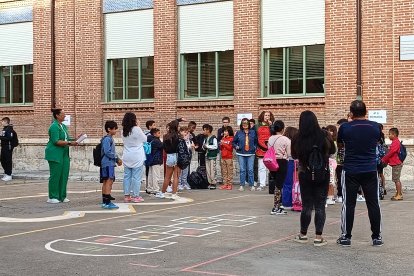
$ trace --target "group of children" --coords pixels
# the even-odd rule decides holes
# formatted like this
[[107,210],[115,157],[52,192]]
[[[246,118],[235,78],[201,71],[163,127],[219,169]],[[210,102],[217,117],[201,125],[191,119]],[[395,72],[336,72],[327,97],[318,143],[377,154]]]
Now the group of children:
[[[233,151],[235,147],[233,141],[235,134],[231,126],[229,117],[224,117],[222,120],[223,126],[217,130],[217,136],[213,134],[213,127],[208,124],[202,126],[203,132],[196,136],[194,132],[197,125],[194,121],[190,121],[187,126],[179,127],[177,133],[177,141],[173,142],[175,148],[172,152],[176,159],[171,163],[171,153],[167,153],[165,141],[161,139],[161,132],[153,120],[145,122],[147,130],[143,132],[146,136],[146,144],[151,148],[145,155],[146,186],[145,190],[148,194],[152,194],[159,198],[164,198],[165,191],[172,192],[171,178],[178,172],[177,181],[178,188],[174,189],[172,199],[178,199],[177,190],[191,189],[187,179],[190,173],[190,165],[193,152],[198,153],[198,164],[205,169],[210,189],[216,189],[217,183],[217,160],[219,160],[222,178],[222,184],[219,188],[223,190],[231,190],[233,186]],[[114,209],[119,207],[112,203],[111,189],[115,176],[114,168],[123,164],[121,159],[116,153],[113,138],[116,134],[118,127],[116,122],[108,120],[105,124],[106,135],[102,139],[102,165],[100,169],[100,177],[102,185],[102,207],[106,209]],[[390,149],[386,152],[385,142],[383,138],[378,143],[377,153],[378,157],[378,169],[381,187],[386,195],[385,183],[382,169],[388,163],[392,168],[392,179],[396,186],[397,193],[391,200],[403,200],[400,178],[402,166],[402,160],[398,157],[401,145],[398,139],[398,129],[392,128],[389,132],[389,138],[392,142]],[[342,192],[341,177],[344,155],[343,148],[330,157],[330,182],[328,196],[326,204],[330,205],[336,202],[342,202]],[[244,157],[264,158],[257,155],[256,150],[265,152],[264,146],[258,146],[259,139],[255,136],[256,141],[250,141],[247,131],[242,147],[244,153],[254,152],[251,154],[240,154]],[[325,128],[336,143],[337,129],[347,119],[342,119],[337,122],[338,126],[330,125]],[[160,190],[159,184],[162,180],[161,171],[164,165],[164,182],[170,185],[165,189]],[[261,125],[257,127],[254,120],[249,120],[250,125],[249,129],[257,133]],[[133,189],[124,183],[125,200],[131,197],[129,192]],[[140,202],[144,200],[139,196],[140,183],[137,194],[129,201]],[[289,136],[295,128],[287,127],[284,136]],[[169,168],[178,166],[178,171],[172,170],[171,174],[165,175]],[[260,187],[256,188],[252,186],[251,190],[263,190],[265,184],[260,182]],[[176,125],[185,120],[181,118],[174,121]],[[132,180],[141,182],[142,175]],[[259,173],[264,169],[255,169],[255,175]],[[248,174],[246,169],[244,178],[248,181]],[[269,186],[269,193],[273,193],[274,188]],[[241,178],[241,187],[244,191],[244,182]],[[294,177],[287,177],[287,181],[291,181]],[[265,180],[267,176],[267,170],[265,170]],[[287,195],[291,197],[291,190]],[[335,198],[335,186],[337,191]],[[254,150],[250,148],[253,144]],[[295,174],[294,170],[289,172]]]

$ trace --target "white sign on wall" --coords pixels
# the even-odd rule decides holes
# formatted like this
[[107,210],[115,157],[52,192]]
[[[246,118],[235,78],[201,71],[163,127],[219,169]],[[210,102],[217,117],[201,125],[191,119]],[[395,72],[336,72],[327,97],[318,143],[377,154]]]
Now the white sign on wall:
[[374,121],[378,123],[385,124],[387,121],[387,114],[386,110],[372,110],[368,111],[368,119],[372,121]]
[[252,113],[241,113],[237,114],[237,125],[240,125],[243,118],[252,119],[253,117]]
[[407,35],[405,36],[400,36],[400,60],[414,60],[414,35]]
[[65,115],[65,118],[63,122],[61,122],[67,126],[70,126],[71,120],[71,115]]

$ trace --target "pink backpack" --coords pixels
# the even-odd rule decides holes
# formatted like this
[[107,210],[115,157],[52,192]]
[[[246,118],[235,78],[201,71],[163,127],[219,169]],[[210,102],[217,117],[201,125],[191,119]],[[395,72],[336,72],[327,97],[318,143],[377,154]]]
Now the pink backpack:
[[302,204],[300,188],[299,182],[297,169],[297,165],[298,161],[296,159],[294,163],[295,164],[294,169],[294,174],[292,190],[292,210],[295,211],[301,212],[302,210]]
[[265,154],[263,158],[263,162],[267,169],[269,169],[269,171],[277,171],[279,168],[279,166],[277,162],[275,149],[274,148],[274,144],[275,144],[277,140],[277,138],[275,142],[272,146],[268,147],[268,149]]

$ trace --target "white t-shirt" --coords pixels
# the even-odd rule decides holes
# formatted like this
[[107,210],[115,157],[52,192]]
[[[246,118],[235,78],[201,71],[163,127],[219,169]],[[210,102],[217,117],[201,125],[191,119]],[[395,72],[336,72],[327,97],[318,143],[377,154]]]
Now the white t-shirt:
[[143,146],[143,145],[147,140],[147,136],[143,132],[141,128],[137,126],[134,126],[131,133],[126,137],[122,136],[123,141],[124,145],[122,160],[125,167],[131,168],[135,168],[139,167],[143,165],[146,158],[145,152]]

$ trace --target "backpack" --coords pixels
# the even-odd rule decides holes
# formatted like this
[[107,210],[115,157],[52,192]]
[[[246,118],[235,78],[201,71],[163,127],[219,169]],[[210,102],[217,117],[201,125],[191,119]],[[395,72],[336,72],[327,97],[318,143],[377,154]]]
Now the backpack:
[[191,154],[189,150],[185,141],[186,140],[180,139],[178,145],[177,164],[178,167],[183,170],[187,168],[190,165],[191,161]]
[[293,182],[292,191],[292,210],[295,211],[301,212],[302,210],[302,201],[301,197],[300,186],[298,177],[297,166],[297,162],[295,159],[294,168]]
[[11,132],[11,137],[10,144],[12,148],[14,148],[18,146],[19,144],[19,142],[17,134],[13,129]]
[[187,180],[192,190],[193,189],[207,189],[209,184],[207,179],[205,167],[201,166],[199,167],[198,167],[196,171],[191,172],[191,174],[189,175]]
[[150,142],[144,142],[143,145],[144,151],[146,155],[152,154],[151,153],[151,149],[152,151],[151,145],[152,141]]
[[93,150],[93,161],[95,166],[100,167],[101,167],[102,163],[102,157],[101,153],[102,147],[102,140]]
[[[99,144],[95,146],[95,148],[93,150],[93,157],[94,165],[98,167],[101,167],[102,163],[102,144],[103,138],[104,140],[106,136],[102,138]],[[112,146],[112,143],[111,144]]]
[[269,169],[269,171],[277,171],[279,168],[276,157],[276,152],[274,148],[274,144],[276,143],[277,139],[276,139],[273,145],[269,147],[265,154],[263,158],[263,162],[267,169]]
[[406,160],[407,155],[407,151],[405,145],[403,145],[403,141],[401,141],[400,144],[400,149],[398,155],[399,158],[401,162],[404,162],[405,158]]
[[383,156],[384,157],[386,153],[386,148],[384,144],[378,144],[376,150],[376,155],[377,165],[380,165],[381,164],[381,160]]
[[328,165],[318,145],[313,145],[312,150],[309,156],[308,161],[307,171],[310,172],[311,176],[310,180],[318,183],[321,182],[326,179],[327,176],[329,176],[329,172]]

